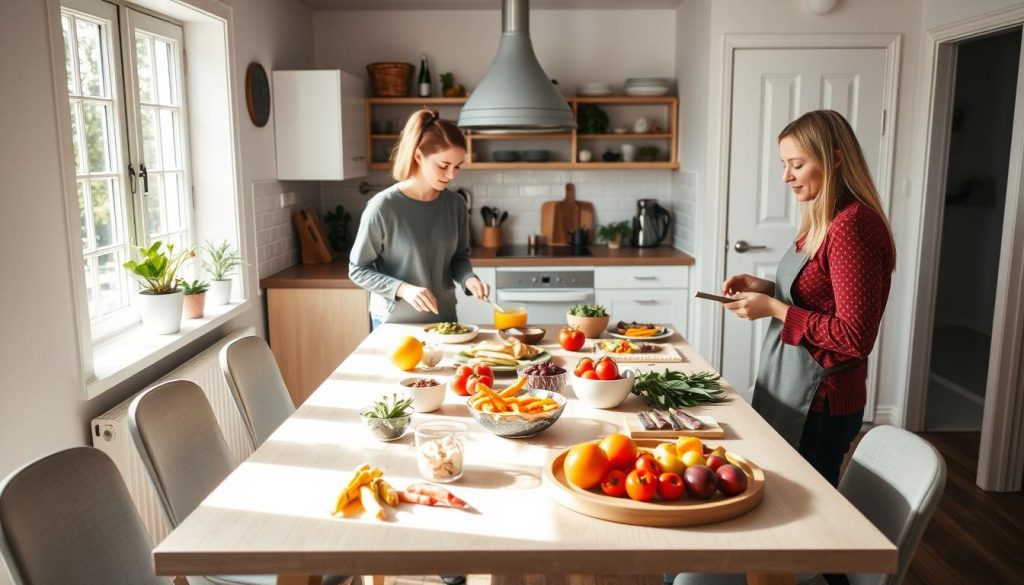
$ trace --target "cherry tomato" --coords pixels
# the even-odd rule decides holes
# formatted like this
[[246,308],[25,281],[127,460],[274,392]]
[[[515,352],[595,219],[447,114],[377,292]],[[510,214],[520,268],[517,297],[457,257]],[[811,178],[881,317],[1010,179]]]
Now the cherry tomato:
[[569,351],[577,351],[582,348],[586,340],[586,336],[583,332],[575,328],[565,327],[560,330],[559,337],[559,342],[561,347]]
[[584,372],[578,377],[582,378],[596,380],[598,379],[596,372],[593,370],[588,370]]
[[616,380],[620,377],[618,368],[616,362],[610,359],[601,359],[594,368],[598,379],[603,380]]
[[578,363],[575,369],[575,373],[578,377],[582,377],[583,373],[587,371],[594,371],[594,361],[588,357],[583,357]]
[[473,373],[473,368],[469,366],[464,365],[458,367],[451,380],[451,389],[457,394],[463,396],[467,396],[471,394],[467,389],[467,383],[468,379]]
[[601,481],[601,488],[604,493],[610,496],[619,497],[626,495],[626,484],[627,478],[625,473],[618,469],[611,469]]
[[491,367],[485,364],[477,364],[472,367],[474,374],[486,376],[493,378],[493,372]]
[[645,452],[643,453],[637,458],[634,466],[636,470],[649,472],[656,477],[660,476],[662,472],[660,465],[655,458],[653,454]]
[[653,498],[657,490],[658,483],[657,478],[653,473],[646,471],[633,470],[628,475],[626,481],[626,492],[631,499],[639,501],[648,501]]
[[668,501],[679,499],[684,494],[684,485],[681,477],[675,473],[667,472],[661,474],[658,479],[658,485],[657,492],[661,499]]

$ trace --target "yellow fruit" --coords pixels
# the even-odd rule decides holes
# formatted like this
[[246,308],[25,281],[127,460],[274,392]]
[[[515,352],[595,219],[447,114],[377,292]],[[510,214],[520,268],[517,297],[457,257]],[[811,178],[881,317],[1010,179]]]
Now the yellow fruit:
[[404,371],[412,370],[421,361],[423,354],[423,345],[419,340],[411,336],[404,337],[390,354],[390,360],[395,366]]
[[705,465],[706,461],[702,453],[690,450],[683,453],[681,457],[682,462],[684,463],[687,468],[695,465]]
[[683,453],[690,451],[696,452],[699,455],[703,456],[703,445],[699,438],[691,436],[681,436],[677,438],[676,445],[677,451],[681,457]]

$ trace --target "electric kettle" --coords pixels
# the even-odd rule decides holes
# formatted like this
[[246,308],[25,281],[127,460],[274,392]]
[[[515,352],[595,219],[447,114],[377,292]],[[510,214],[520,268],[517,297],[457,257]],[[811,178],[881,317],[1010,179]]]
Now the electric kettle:
[[632,246],[639,248],[658,246],[667,237],[671,223],[671,214],[659,205],[655,199],[640,199],[637,203],[637,215],[633,218]]

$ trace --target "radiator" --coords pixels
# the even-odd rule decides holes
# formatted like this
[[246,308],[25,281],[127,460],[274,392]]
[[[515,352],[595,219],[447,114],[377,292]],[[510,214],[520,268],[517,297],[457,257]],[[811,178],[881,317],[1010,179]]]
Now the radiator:
[[[158,496],[130,435],[127,411],[136,394],[91,421],[92,444],[110,456],[120,471],[153,543],[161,542],[170,530]],[[237,330],[203,351],[147,388],[168,380],[183,379],[195,382],[204,390],[237,466],[253,452],[246,428],[225,380],[219,361],[219,352],[229,342],[237,338],[254,334],[252,328]]]

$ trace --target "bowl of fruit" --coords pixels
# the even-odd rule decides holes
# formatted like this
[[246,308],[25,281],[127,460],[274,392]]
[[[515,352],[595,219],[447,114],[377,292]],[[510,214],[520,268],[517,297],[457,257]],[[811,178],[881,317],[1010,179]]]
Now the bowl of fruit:
[[545,363],[533,364],[518,370],[518,376],[527,378],[526,387],[529,388],[545,390],[553,392],[561,392],[567,382],[568,376],[568,372],[563,368],[551,362],[543,362]]
[[629,395],[633,388],[635,373],[631,370],[620,370],[617,363],[611,357],[605,356],[595,361],[588,357],[581,359],[574,370],[571,379],[571,384],[573,391],[578,399],[585,404],[594,408],[609,409],[619,406]]

